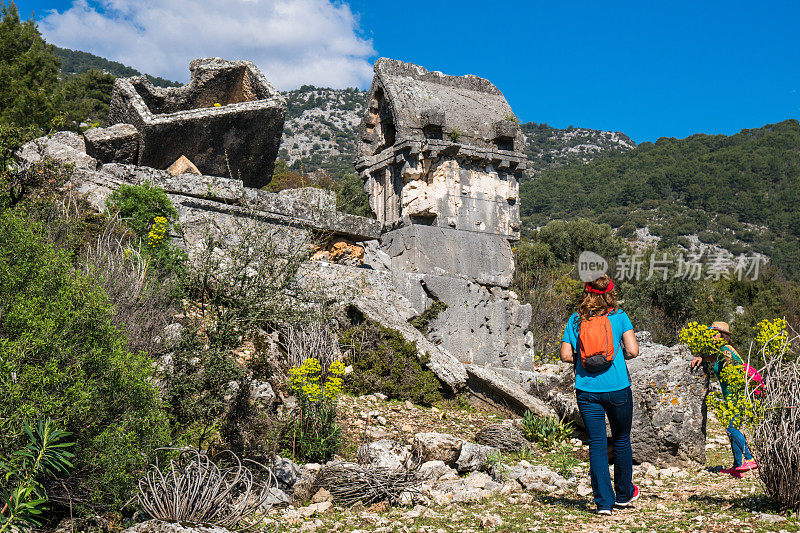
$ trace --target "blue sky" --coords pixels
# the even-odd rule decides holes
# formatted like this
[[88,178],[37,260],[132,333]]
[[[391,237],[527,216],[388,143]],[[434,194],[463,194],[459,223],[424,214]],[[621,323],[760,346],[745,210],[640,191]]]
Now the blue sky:
[[[35,10],[44,35],[55,44],[91,51],[155,74],[184,80],[189,76],[186,67],[193,54],[253,59],[281,89],[296,87],[303,83],[369,86],[369,64],[380,55],[408,61],[451,74],[476,74],[491,80],[503,91],[521,121],[546,122],[557,127],[576,126],[624,132],[638,142],[703,133],[728,133],[800,116],[800,2],[578,2],[425,2],[421,1],[385,2],[358,0],[330,4],[325,0],[143,0],[61,1],[28,0],[17,2],[23,17]],[[171,41],[162,36],[171,28],[175,30]],[[186,34],[179,31],[185,15]]]

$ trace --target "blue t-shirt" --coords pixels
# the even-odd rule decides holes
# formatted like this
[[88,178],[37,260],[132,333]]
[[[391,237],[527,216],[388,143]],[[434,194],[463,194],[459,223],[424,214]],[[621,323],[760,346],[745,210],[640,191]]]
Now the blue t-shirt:
[[576,362],[575,388],[587,392],[611,392],[627,388],[631,385],[627,367],[623,353],[622,337],[624,333],[633,329],[632,324],[627,314],[620,309],[608,315],[616,348],[614,358],[610,367],[600,372],[590,372],[585,369],[580,360],[579,345],[579,326],[578,313],[574,313],[567,323],[562,341],[572,345]]

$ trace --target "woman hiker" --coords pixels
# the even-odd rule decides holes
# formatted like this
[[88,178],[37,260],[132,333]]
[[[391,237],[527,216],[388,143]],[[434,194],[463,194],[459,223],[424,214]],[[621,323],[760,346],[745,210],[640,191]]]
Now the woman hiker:
[[[609,275],[604,275],[594,281],[586,283],[576,312],[570,317],[565,329],[560,350],[561,361],[574,364],[577,403],[589,437],[591,483],[598,514],[610,515],[614,506],[629,507],[639,496],[639,489],[632,481],[632,453],[630,439],[633,406],[630,381],[625,359],[638,356],[639,348],[629,316],[616,306],[614,284]],[[610,478],[607,450],[606,415],[611,427],[614,461],[614,487]]]
[[[725,366],[732,364],[744,365],[743,361],[731,343],[729,323],[718,321],[712,323],[711,329],[716,331],[715,338],[725,343],[718,354],[704,357],[694,357],[689,365],[693,368],[698,366],[705,362],[713,361],[712,370],[719,380],[723,397],[729,397],[728,384],[721,378],[721,373]],[[749,449],[745,437],[741,431],[738,417],[734,417],[726,430],[731,444],[734,463],[732,467],[721,471],[735,477],[741,477],[742,473],[759,467]]]

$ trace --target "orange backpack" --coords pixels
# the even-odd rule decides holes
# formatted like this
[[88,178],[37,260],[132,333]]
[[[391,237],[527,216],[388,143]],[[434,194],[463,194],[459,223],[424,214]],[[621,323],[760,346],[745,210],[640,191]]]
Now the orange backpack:
[[611,323],[607,314],[583,319],[580,324],[579,336],[580,354],[583,367],[589,372],[600,372],[610,367],[614,358],[615,348]]

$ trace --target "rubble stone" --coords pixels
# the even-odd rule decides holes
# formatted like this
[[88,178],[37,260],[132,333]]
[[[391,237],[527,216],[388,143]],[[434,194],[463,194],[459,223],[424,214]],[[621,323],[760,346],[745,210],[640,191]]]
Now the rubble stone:
[[360,464],[393,469],[400,469],[407,465],[411,457],[411,453],[407,446],[395,441],[385,439],[370,443],[366,443],[360,446],[357,452],[357,459]]
[[414,437],[412,447],[412,453],[423,461],[434,461],[439,460],[450,466],[454,466],[459,458],[463,441],[461,439],[449,434],[433,432],[427,432],[425,433],[417,433]]
[[484,469],[487,465],[487,460],[489,455],[498,453],[498,449],[494,447],[468,442],[464,442],[461,447],[459,456],[456,462],[456,467],[459,472],[472,472]]

